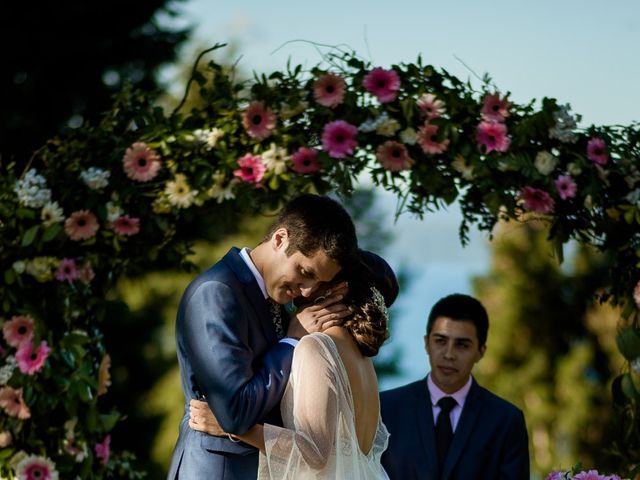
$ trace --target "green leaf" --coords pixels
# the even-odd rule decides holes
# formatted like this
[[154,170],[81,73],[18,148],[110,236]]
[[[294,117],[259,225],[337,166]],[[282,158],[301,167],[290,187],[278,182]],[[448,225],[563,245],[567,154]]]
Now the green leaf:
[[33,243],[40,227],[40,225],[34,225],[26,231],[22,239],[21,245],[24,247],[28,246]]
[[87,383],[81,380],[77,385],[77,391],[80,398],[83,402],[87,403],[91,403],[94,399],[92,387]]
[[621,381],[621,389],[625,396],[631,400],[635,399],[638,393],[636,390],[631,377],[629,374],[623,374]]
[[5,271],[4,274],[4,279],[6,284],[9,285],[13,284],[15,280],[15,272],[12,268],[10,269]]
[[627,360],[631,361],[640,356],[640,332],[632,327],[628,327],[620,331],[616,337],[616,343],[620,352]]
[[120,419],[120,414],[117,412],[111,412],[110,414],[106,414],[100,415],[100,419],[104,429],[108,431],[112,430]]
[[62,230],[62,228],[60,224],[56,223],[48,227],[45,231],[42,238],[43,242],[48,242],[52,240],[58,236],[58,235]]

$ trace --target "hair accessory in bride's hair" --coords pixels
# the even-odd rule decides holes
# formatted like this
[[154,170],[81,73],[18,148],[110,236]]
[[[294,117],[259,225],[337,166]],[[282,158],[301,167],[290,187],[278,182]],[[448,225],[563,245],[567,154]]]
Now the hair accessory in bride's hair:
[[371,287],[373,301],[376,307],[383,313],[384,317],[388,318],[388,310],[386,306],[385,300],[383,296],[379,290],[374,286]]

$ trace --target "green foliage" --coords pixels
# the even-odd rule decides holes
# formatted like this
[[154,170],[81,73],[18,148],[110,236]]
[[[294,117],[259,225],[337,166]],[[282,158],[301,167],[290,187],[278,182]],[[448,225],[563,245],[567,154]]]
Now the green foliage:
[[[446,72],[419,62],[395,65],[385,75],[395,77],[385,86],[363,87],[373,68],[350,52],[337,52],[309,70],[290,65],[285,72],[257,76],[252,82],[236,82],[233,72],[211,61],[204,70],[196,69],[186,96],[196,93],[203,99],[165,115],[154,97],[133,88],[124,88],[99,123],[88,123],[62,137],[52,139],[36,153],[27,172],[5,164],[0,181],[0,297],[5,326],[14,324],[19,315],[34,320],[33,346],[42,346],[41,361],[29,374],[12,363],[25,352],[22,345],[3,344],[4,394],[16,395],[19,388],[32,417],[20,419],[4,406],[0,427],[12,435],[11,454],[1,465],[6,475],[24,453],[50,458],[64,477],[103,478],[113,475],[136,477],[129,455],[115,452],[107,463],[97,453],[125,416],[103,399],[109,358],[105,336],[112,318],[127,318],[129,311],[113,294],[119,279],[165,268],[192,269],[193,239],[222,237],[219,229],[246,215],[274,211],[282,202],[301,192],[334,192],[350,197],[360,176],[368,174],[375,185],[397,194],[399,211],[422,215],[459,199],[464,219],[460,231],[463,242],[472,223],[489,232],[500,218],[525,220],[535,215],[551,224],[550,235],[558,251],[572,238],[607,253],[609,270],[599,278],[603,298],[631,305],[640,247],[635,218],[626,212],[637,205],[638,127],[592,127],[578,132],[569,113],[552,99],[543,99],[540,109],[513,104],[486,85],[478,92]],[[575,332],[575,321],[567,315],[543,327],[556,352],[566,348],[566,336]],[[323,104],[318,82],[329,72],[342,80],[345,94],[332,106]],[[353,139],[337,134],[330,143],[326,126],[338,120],[358,128]],[[569,171],[578,189],[574,196],[564,196],[554,187],[558,176]],[[130,367],[113,353],[114,374]],[[539,352],[534,369],[548,369],[548,358]],[[637,401],[624,395],[625,412],[635,411]],[[534,189],[538,204],[526,198],[526,188]],[[633,451],[624,458],[631,464],[639,459]],[[593,139],[605,141],[595,155]],[[497,131],[481,137],[478,132],[489,127]],[[637,329],[637,316],[632,316],[628,328]],[[87,447],[80,461],[74,449]],[[300,160],[305,147],[312,159]],[[375,89],[392,90],[387,98]],[[547,168],[538,159],[547,157]]]
[[491,273],[475,280],[476,290],[489,312],[491,321],[487,351],[477,370],[481,383],[519,405],[524,411],[529,433],[532,470],[542,476],[555,467],[574,464],[578,459],[588,465],[604,469],[620,469],[621,450],[614,448],[605,448],[621,438],[612,429],[613,414],[606,388],[623,360],[616,348],[615,336],[618,311],[594,304],[593,296],[607,267],[607,259],[582,246],[571,258],[571,264],[560,267],[546,238],[549,230],[539,225],[503,225],[496,234]]
[[4,161],[15,161],[21,170],[27,166],[35,150],[39,148],[50,138],[70,128],[69,122],[76,128],[85,122],[95,123],[112,104],[112,95],[128,83],[148,91],[157,88],[156,74],[160,66],[175,59],[178,47],[187,37],[188,31],[169,28],[166,22],[158,22],[158,16],[174,16],[181,1],[153,0],[134,3],[122,0],[89,3],[78,0],[68,0],[62,3],[42,3],[36,8],[21,2],[1,2],[0,17],[3,21],[0,30],[0,43],[12,46],[4,52],[2,89],[0,87],[0,155]]

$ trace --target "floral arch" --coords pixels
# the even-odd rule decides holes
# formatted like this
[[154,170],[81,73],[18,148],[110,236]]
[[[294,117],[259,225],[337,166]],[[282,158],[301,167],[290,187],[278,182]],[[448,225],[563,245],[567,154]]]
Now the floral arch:
[[480,91],[442,70],[415,61],[378,69],[349,52],[336,52],[306,72],[298,65],[245,84],[234,82],[233,74],[212,61],[203,72],[195,68],[186,91],[197,89],[202,105],[185,112],[182,104],[167,114],[147,94],[123,90],[100,124],[84,126],[65,137],[51,140],[33,156],[30,168],[19,173],[9,164],[0,180],[0,233],[2,338],[0,344],[0,477],[23,478],[41,468],[68,478],[130,478],[126,454],[109,451],[110,432],[122,416],[118,411],[102,411],[100,397],[107,391],[109,362],[99,327],[107,309],[105,295],[119,277],[160,263],[178,266],[184,262],[192,240],[183,228],[203,217],[254,212],[272,208],[300,191],[335,192],[348,197],[356,176],[367,172],[377,186],[396,193],[400,211],[421,215],[458,199],[464,219],[459,232],[464,244],[471,224],[489,232],[499,219],[541,218],[551,223],[551,238],[561,259],[563,245],[573,239],[611,255],[610,277],[604,281],[601,299],[623,307],[617,344],[628,365],[613,383],[614,407],[628,428],[621,453],[627,467],[639,464],[640,338],[640,130],[637,126],[579,128],[568,107],[546,97],[539,106],[514,104],[486,81]]

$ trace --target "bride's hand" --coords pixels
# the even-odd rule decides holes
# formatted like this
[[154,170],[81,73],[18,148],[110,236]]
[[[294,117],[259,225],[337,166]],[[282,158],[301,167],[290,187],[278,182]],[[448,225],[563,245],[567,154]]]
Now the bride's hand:
[[193,399],[190,402],[190,412],[189,425],[192,429],[210,434],[214,436],[227,436],[226,432],[221,428],[216,418],[206,402]]
[[338,284],[331,286],[323,291],[311,302],[305,304],[298,307],[296,314],[292,316],[289,327],[288,336],[300,338],[308,333],[321,332],[331,327],[341,325],[345,317],[351,315],[351,311],[342,301],[348,291],[348,286],[346,282],[342,282]]

